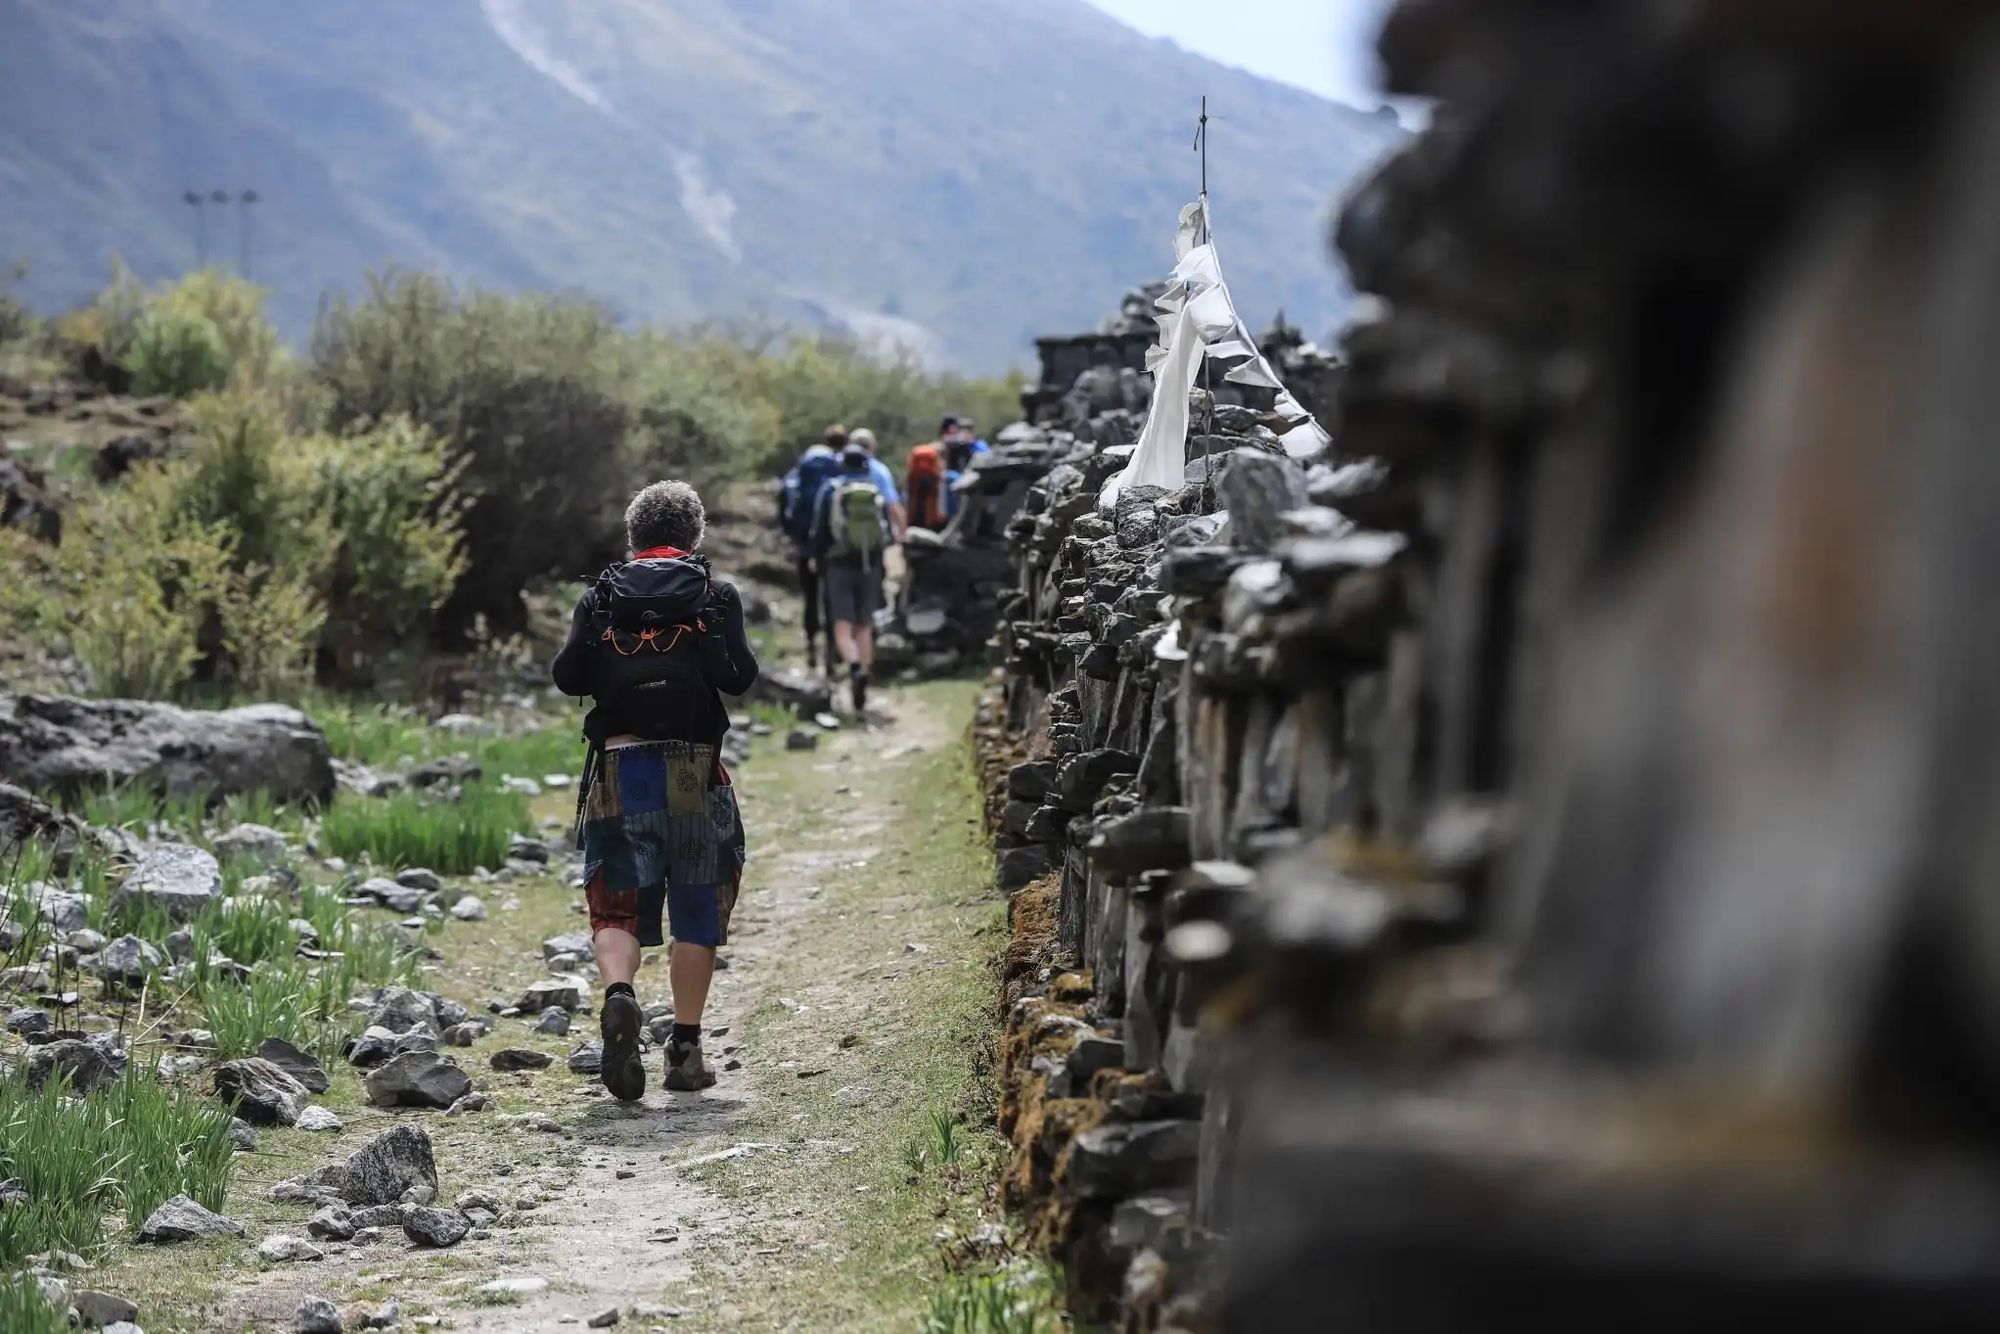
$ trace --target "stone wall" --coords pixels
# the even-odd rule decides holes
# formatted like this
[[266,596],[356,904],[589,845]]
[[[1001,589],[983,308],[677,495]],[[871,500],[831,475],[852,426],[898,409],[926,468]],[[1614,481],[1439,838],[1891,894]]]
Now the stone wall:
[[1801,1318],[1840,1328],[1984,1328],[2000,1303],[2000,1168],[1992,763],[2000,737],[2000,654],[1986,590],[2000,538],[2000,383],[1989,371],[2000,323],[2000,38],[1972,7],[1920,7],[1884,27],[1853,6],[1692,6],[1670,22],[1624,5],[1432,1],[1398,10],[1383,45],[1400,88],[1445,98],[1436,127],[1347,205],[1337,238],[1360,287],[1383,300],[1307,396],[1339,385],[1338,442],[1328,459],[1287,461],[1253,405],[1197,406],[1184,487],[1096,500],[1134,435],[1107,394],[1037,399],[1088,406],[1008,525],[1014,574],[1000,603],[1005,666],[980,722],[1001,876],[1013,895],[1003,1123],[1018,1148],[1008,1191],[1075,1281],[1079,1306],[1129,1327],[1459,1329],[1497,1309],[1582,1329]]

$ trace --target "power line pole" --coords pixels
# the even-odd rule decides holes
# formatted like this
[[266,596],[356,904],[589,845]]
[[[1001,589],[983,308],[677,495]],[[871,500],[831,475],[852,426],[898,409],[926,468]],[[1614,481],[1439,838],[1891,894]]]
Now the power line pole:
[[251,275],[251,221],[250,206],[260,202],[261,196],[253,189],[243,189],[237,196],[239,223],[239,275],[248,280]]
[[197,256],[197,268],[205,268],[207,261],[207,246],[205,216],[203,211],[204,199],[200,193],[192,190],[185,191],[182,200],[192,208],[195,221],[195,232]]

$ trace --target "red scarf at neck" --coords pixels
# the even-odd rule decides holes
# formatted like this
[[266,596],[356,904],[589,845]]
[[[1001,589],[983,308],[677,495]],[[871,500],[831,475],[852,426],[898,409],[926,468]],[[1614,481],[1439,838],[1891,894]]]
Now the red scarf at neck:
[[647,548],[633,553],[632,560],[655,559],[678,559],[687,557],[690,553],[673,546],[664,544]]

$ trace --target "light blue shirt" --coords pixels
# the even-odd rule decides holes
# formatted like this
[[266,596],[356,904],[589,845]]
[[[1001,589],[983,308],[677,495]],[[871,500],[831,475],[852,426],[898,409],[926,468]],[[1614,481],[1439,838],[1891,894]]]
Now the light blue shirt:
[[868,469],[871,479],[890,504],[901,504],[901,497],[890,469],[878,459],[871,455],[868,465]]

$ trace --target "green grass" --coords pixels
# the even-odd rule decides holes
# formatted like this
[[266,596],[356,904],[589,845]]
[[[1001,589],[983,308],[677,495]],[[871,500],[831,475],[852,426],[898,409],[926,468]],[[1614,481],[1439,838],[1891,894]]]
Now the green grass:
[[12,1334],[71,1334],[66,1313],[59,1313],[43,1300],[33,1279],[24,1273],[0,1278],[0,1329]]
[[513,835],[529,827],[529,815],[524,799],[483,785],[468,785],[457,802],[441,800],[418,792],[402,792],[383,798],[337,802],[322,819],[321,840],[326,852],[351,860],[365,857],[381,868],[424,866],[447,875],[464,875],[479,866],[498,867],[504,860]]
[[919,1326],[920,1334],[1050,1334],[1067,1326],[1056,1313],[1056,1294],[1050,1278],[1036,1267],[987,1273],[950,1275],[935,1289]]
[[95,1255],[105,1249],[105,1216],[122,1213],[126,1227],[135,1229],[164,1199],[183,1192],[209,1208],[219,1209],[226,1194],[233,1154],[229,1112],[216,1102],[185,1095],[158,1080],[156,1071],[134,1065],[114,1084],[79,1100],[68,1099],[63,1082],[51,1079],[41,1090],[30,1090],[19,1071],[0,1079],[0,1179],[18,1178],[28,1195],[26,1202],[0,1209],[0,1270],[20,1263],[25,1256],[54,1248]]

